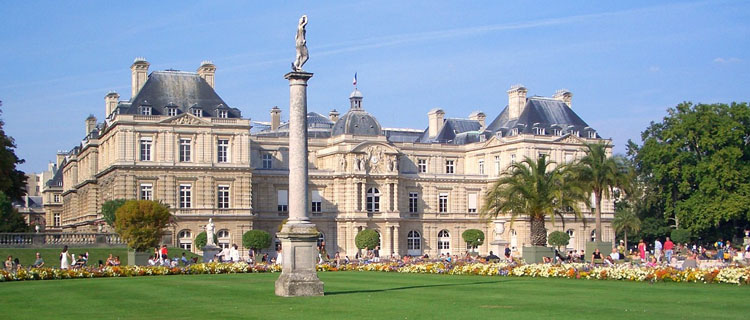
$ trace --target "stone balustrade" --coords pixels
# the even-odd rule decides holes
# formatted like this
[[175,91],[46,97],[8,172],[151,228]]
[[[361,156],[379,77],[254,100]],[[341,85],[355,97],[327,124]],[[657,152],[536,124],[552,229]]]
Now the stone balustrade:
[[123,246],[125,245],[119,235],[110,233],[0,233],[0,247],[24,248],[25,247],[33,248],[48,247],[60,247],[66,245],[70,247],[100,247]]

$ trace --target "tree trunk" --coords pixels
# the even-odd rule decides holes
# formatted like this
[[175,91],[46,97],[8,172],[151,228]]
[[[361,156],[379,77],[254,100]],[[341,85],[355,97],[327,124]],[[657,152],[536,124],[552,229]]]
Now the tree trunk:
[[545,224],[545,220],[543,215],[539,215],[541,216],[531,217],[530,222],[531,244],[535,246],[547,246],[547,240]]
[[594,193],[595,197],[595,203],[596,201],[595,208],[595,240],[596,242],[600,242],[602,241],[602,237],[601,212],[601,191],[599,191]]
[[624,234],[625,250],[626,254],[629,253],[628,247],[627,234],[627,229],[623,229]]

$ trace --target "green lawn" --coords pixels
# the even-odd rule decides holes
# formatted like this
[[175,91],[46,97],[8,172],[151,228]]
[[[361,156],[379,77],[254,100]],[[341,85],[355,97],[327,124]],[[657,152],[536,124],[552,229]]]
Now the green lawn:
[[432,275],[367,272],[332,272],[318,274],[325,283],[326,296],[321,297],[281,298],[274,295],[274,282],[279,274],[236,274],[84,279],[14,282],[0,283],[0,310],[16,319],[63,318],[89,319],[94,318],[172,319],[179,318],[217,319],[234,318],[293,319],[438,319],[539,319],[604,319],[611,318],[640,319],[742,319],[747,317],[747,302],[750,297],[750,288],[727,285],[713,285],[674,283],[641,283],[585,280]]
[[[62,247],[54,249],[32,249],[26,248],[22,249],[10,248],[0,248],[0,257],[4,262],[9,255],[15,258],[19,258],[20,263],[24,266],[30,266],[35,260],[35,253],[40,252],[45,262],[46,266],[51,267],[60,267],[60,263],[59,258]],[[70,248],[68,252],[77,256],[84,253],[89,252],[89,265],[94,265],[98,263],[98,260],[106,261],[109,254],[113,254],[113,256],[119,256],[123,265],[127,264],[127,248]],[[198,256],[190,252],[176,248],[168,248],[170,258],[176,256],[180,256],[184,251],[189,258]]]

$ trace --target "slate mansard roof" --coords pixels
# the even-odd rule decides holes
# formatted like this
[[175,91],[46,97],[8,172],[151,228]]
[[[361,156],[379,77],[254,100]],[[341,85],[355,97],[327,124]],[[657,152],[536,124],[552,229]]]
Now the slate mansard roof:
[[228,110],[227,118],[241,118],[241,111],[236,108],[229,108],[208,83],[196,73],[167,70],[152,72],[138,94],[128,102],[120,102],[118,109],[119,114],[140,114],[139,107],[144,106],[151,106],[153,115],[168,115],[167,107],[175,107],[179,110],[177,114],[192,113],[193,108],[202,110],[203,117],[217,117],[217,110]]
[[[534,134],[534,128],[544,128],[547,135],[552,135],[552,129],[560,129],[564,135],[576,131],[582,134],[589,131],[595,131],[584,121],[564,102],[556,99],[541,97],[529,97],[523,110],[517,119],[508,120],[508,106],[487,126],[487,130],[491,131],[495,133],[500,132],[506,136],[510,130],[517,128],[519,134],[524,133]],[[597,133],[597,138],[600,138]]]

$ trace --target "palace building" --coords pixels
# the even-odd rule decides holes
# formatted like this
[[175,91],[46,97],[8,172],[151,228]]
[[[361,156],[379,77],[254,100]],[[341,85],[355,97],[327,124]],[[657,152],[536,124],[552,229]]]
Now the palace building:
[[[349,97],[349,109],[344,114],[308,112],[309,150],[309,211],[329,254],[356,255],[355,236],[362,229],[374,229],[381,234],[381,255],[463,254],[470,250],[460,236],[466,229],[482,229],[487,239],[478,250],[482,255],[507,243],[518,251],[529,242],[529,221],[519,220],[511,224],[507,217],[487,220],[478,215],[486,191],[511,163],[530,157],[546,156],[558,163],[567,163],[583,156],[583,143],[603,139],[572,110],[572,93],[562,89],[550,97],[527,96],[527,88],[515,85],[508,90],[508,106],[489,111],[494,120],[478,110],[463,118],[448,117],[442,109],[427,110],[427,129],[401,129],[385,127],[367,110],[363,93],[355,89]],[[102,228],[101,204],[112,199],[152,199],[168,204],[176,218],[163,241],[195,251],[194,239],[211,217],[216,225],[219,245],[241,244],[242,233],[257,228],[275,235],[288,214],[288,123],[281,122],[281,108],[270,108],[270,121],[252,121],[223,101],[214,88],[216,65],[205,60],[195,72],[169,70],[149,72],[149,62],[138,57],[132,65],[132,90],[130,99],[124,101],[113,91],[104,96],[106,120],[99,122],[92,115],[85,120],[86,135],[80,144],[59,158],[54,177],[46,183],[51,197],[60,197],[62,201],[50,201],[46,221],[55,221],[54,226],[70,232],[94,232]],[[548,231],[567,231],[571,236],[570,249],[582,250],[595,234],[593,216],[584,205],[584,220],[571,217],[547,224]],[[602,239],[612,241],[613,201],[604,199]]]

